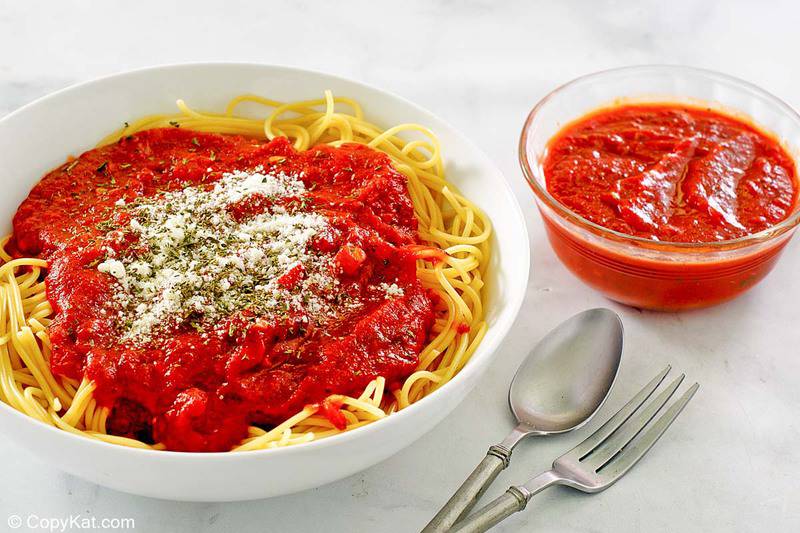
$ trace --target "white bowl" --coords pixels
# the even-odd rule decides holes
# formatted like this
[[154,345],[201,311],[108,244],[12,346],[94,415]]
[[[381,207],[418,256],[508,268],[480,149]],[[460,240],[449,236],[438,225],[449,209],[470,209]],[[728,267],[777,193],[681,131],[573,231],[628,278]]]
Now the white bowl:
[[476,384],[512,325],[525,294],[529,267],[529,245],[521,210],[500,171],[476,146],[439,118],[398,96],[355,82],[333,76],[290,68],[252,64],[217,63],[165,66],[123,73],[71,87],[36,101],[0,120],[0,222],[4,234],[10,231],[10,221],[18,205],[45,172],[63,162],[68,154],[80,154],[122,123],[149,113],[175,111],[175,99],[182,98],[198,109],[220,110],[236,94],[253,93],[283,100],[318,98],[325,89],[360,100],[370,120],[384,126],[413,121],[430,127],[442,141],[448,178],[487,213],[494,225],[493,253],[487,281],[487,334],[470,361],[458,375],[439,390],[410,407],[377,422],[334,437],[280,449],[232,453],[183,453],[132,449],[83,438],[38,422],[0,402],[0,430],[36,455],[64,471],[114,489],[159,498],[193,501],[230,501],[270,497],[299,491],[337,480],[380,462],[405,448],[447,416]]

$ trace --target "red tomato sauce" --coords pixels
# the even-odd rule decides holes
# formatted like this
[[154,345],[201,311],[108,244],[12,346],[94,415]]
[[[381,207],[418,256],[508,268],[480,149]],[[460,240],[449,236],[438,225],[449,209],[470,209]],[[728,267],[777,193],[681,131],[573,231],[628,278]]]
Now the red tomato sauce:
[[[774,226],[789,217],[797,208],[798,184],[794,161],[777,140],[744,121],[707,109],[665,104],[659,105],[629,105],[600,110],[569,124],[550,141],[542,164],[547,188],[554,198],[573,212],[601,226],[628,235],[664,243],[656,254],[648,252],[656,246],[615,237],[607,245],[598,240],[581,236],[543,210],[545,225],[551,244],[562,262],[582,280],[615,300],[638,307],[661,310],[678,310],[712,305],[733,298],[762,279],[773,266],[788,239],[776,239],[775,243],[755,246],[751,253],[717,254],[711,243],[744,237]],[[684,251],[667,243],[697,243],[683,261],[673,259]],[[624,251],[616,242],[636,249],[632,254]],[[679,254],[662,260],[659,254]]]
[[[85,374],[96,383],[95,399],[112,410],[107,425],[109,433],[165,444],[171,450],[223,452],[246,437],[248,425],[275,426],[307,405],[320,404],[330,394],[359,394],[372,379],[383,375],[390,386],[396,386],[415,369],[433,323],[434,295],[422,287],[416,276],[417,222],[403,176],[392,168],[387,155],[356,144],[335,148],[324,146],[297,153],[284,137],[268,142],[238,136],[197,133],[174,127],[140,132],[114,144],[89,151],[47,174],[33,189],[13,218],[14,238],[10,246],[14,254],[48,259],[47,294],[56,314],[49,331],[52,344],[51,368],[55,374],[80,380]],[[307,189],[302,199],[305,210],[325,216],[331,229],[308,246],[336,256],[336,275],[344,289],[364,303],[356,309],[342,308],[322,326],[306,326],[298,320],[273,321],[239,312],[218,323],[179,327],[143,346],[120,342],[120,324],[106,314],[116,279],[96,269],[104,247],[112,246],[124,253],[137,245],[122,229],[128,221],[114,208],[120,198],[128,202],[191,186],[215,183],[226,171],[256,168],[300,176]],[[266,209],[257,201],[231,206],[231,217],[245,219]],[[402,294],[388,299],[367,289],[388,280],[400,287]],[[294,268],[280,277],[279,284],[292,287],[304,273]],[[322,411],[339,428],[343,421],[328,404]]]
[[796,169],[793,160],[776,140],[743,121],[711,110],[671,105],[629,105],[599,111],[569,125],[550,142],[544,164],[547,189],[559,202],[583,217],[604,227],[623,233],[655,240],[677,242],[710,242],[733,239],[759,232],[784,220],[791,212],[797,197]]

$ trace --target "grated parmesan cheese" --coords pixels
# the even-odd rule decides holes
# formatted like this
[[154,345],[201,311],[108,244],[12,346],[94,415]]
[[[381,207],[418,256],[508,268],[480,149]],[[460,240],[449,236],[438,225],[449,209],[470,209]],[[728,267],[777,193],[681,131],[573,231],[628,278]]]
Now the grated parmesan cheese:
[[97,268],[100,272],[107,273],[113,276],[119,280],[125,279],[126,275],[126,270],[125,266],[121,261],[114,259],[107,259],[100,263]]
[[[145,342],[158,330],[189,321],[213,321],[249,308],[264,317],[291,312],[318,318],[330,312],[335,296],[328,291],[339,283],[330,273],[331,256],[308,251],[308,241],[327,227],[327,221],[319,214],[308,212],[288,212],[283,206],[276,206],[239,223],[228,212],[227,207],[254,194],[274,199],[302,196],[305,190],[303,181],[284,174],[268,174],[259,167],[252,172],[238,171],[225,174],[213,187],[195,186],[123,206],[132,217],[128,230],[137,236],[146,252],[116,259],[107,258],[97,266],[98,270],[111,275],[119,281],[115,298],[122,307],[123,339]],[[279,277],[301,264],[306,275],[294,289],[288,289],[277,282]]]
[[395,297],[400,297],[404,296],[404,290],[395,283],[389,284],[384,282],[378,285],[378,288],[386,294],[386,298]]

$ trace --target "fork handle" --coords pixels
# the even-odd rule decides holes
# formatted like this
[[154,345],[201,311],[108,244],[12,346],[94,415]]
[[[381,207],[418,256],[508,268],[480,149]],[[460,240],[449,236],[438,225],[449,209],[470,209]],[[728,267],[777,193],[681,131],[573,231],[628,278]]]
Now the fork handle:
[[512,486],[501,496],[497,498],[473,515],[457,523],[455,527],[451,529],[451,533],[482,533],[488,530],[516,512],[522,511],[526,506],[529,498],[517,487]]
[[503,469],[508,466],[512,450],[502,445],[494,445],[489,448],[486,456],[443,507],[421,532],[424,533],[445,533],[463,516],[474,507],[480,497]]
[[549,487],[558,484],[568,484],[568,480],[554,470],[550,470],[541,473],[521,486],[512,486],[502,495],[466,518],[456,523],[450,533],[478,533],[486,531],[516,512],[524,510],[530,498]]

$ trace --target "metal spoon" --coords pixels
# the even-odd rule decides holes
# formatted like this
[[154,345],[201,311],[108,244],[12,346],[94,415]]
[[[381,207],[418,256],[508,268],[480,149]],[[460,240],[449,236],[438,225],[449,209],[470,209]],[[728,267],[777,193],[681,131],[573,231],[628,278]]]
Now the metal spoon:
[[518,424],[501,443],[490,447],[486,456],[445,505],[424,529],[422,533],[444,533],[473,507],[483,493],[502,470],[508,466],[513,448],[525,437],[564,433],[584,425],[604,403],[614,383],[620,363],[623,341],[622,323],[618,315],[609,309],[598,308],[582,312],[565,321],[545,336],[534,348],[516,372],[509,391],[509,404]]

